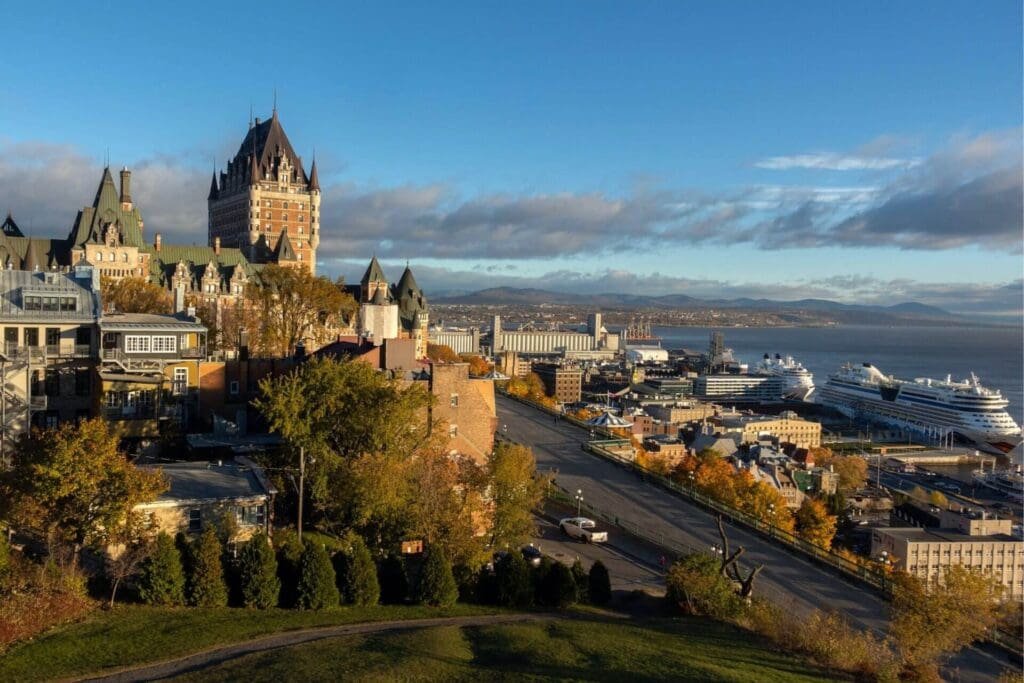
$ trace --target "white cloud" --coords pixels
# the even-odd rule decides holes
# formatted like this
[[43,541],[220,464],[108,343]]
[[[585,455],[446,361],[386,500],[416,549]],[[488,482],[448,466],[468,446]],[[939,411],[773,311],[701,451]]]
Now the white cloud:
[[876,157],[849,155],[844,155],[833,153],[813,153],[770,157],[755,162],[755,167],[763,169],[778,170],[807,169],[841,171],[909,169],[921,164],[922,159],[912,158]]

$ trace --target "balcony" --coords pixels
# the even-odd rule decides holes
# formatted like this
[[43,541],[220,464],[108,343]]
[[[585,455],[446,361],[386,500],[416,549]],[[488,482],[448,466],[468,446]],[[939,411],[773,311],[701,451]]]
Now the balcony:
[[44,395],[39,396],[31,396],[29,399],[29,408],[33,411],[43,411],[47,409],[48,403],[48,397]]
[[201,347],[185,348],[180,349],[179,352],[181,358],[195,359],[206,358],[206,348],[199,346]]

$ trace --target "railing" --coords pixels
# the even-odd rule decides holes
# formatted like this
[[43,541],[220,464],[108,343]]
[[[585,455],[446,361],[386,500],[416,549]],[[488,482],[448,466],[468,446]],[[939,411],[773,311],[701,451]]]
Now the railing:
[[193,348],[184,348],[180,349],[180,357],[185,358],[203,358],[207,355],[204,347],[195,347]]
[[44,395],[38,395],[29,397],[29,409],[35,411],[42,411],[47,409],[48,403],[48,397]]

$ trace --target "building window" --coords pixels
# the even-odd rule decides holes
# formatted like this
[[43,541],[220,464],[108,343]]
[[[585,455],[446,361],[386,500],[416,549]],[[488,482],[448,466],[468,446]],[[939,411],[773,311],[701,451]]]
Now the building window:
[[59,328],[45,328],[46,341],[46,345],[52,347],[59,346],[60,342],[61,332]]
[[188,369],[183,367],[175,367],[173,375],[173,385],[172,390],[175,395],[179,395],[184,394],[188,385]]
[[200,532],[202,529],[202,524],[201,509],[195,508],[189,510],[188,515],[188,532]]
[[262,505],[252,505],[248,506],[240,506],[236,507],[236,516],[239,524],[251,526],[255,525],[260,526],[264,525],[265,521],[265,507]]
[[229,389],[230,395],[235,395],[239,394],[240,390],[240,385],[238,380],[234,380],[230,382]]
[[24,341],[26,346],[35,347],[39,347],[39,332],[38,328],[24,328]]
[[165,336],[155,336],[151,337],[152,352],[157,353],[174,353],[177,349],[177,339],[175,336],[167,335]]
[[151,346],[150,336],[144,336],[130,335],[125,337],[125,351],[128,353],[149,353]]
[[449,428],[449,437],[452,438],[456,437],[458,434],[458,429],[457,425],[450,425]]
[[451,394],[450,399],[450,407],[455,408],[459,407],[459,398],[458,394]]

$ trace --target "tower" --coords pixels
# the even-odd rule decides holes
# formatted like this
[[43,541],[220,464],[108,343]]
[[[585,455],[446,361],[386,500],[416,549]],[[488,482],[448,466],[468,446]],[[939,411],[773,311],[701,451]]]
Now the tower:
[[399,313],[399,321],[404,335],[415,341],[415,351],[417,359],[426,357],[427,349],[429,318],[429,312],[426,298],[416,281],[408,264],[395,287],[395,297],[398,303]]
[[320,189],[315,159],[308,177],[281,124],[275,107],[271,119],[262,122],[257,117],[250,127],[235,156],[218,176],[214,173],[208,198],[209,243],[220,237],[222,246],[239,248],[251,263],[270,263],[307,268],[315,274],[316,254],[320,239]]
[[392,296],[390,288],[379,262],[374,255],[360,283],[359,333],[362,337],[371,339],[378,346],[386,339],[394,339],[398,337],[399,321],[399,307]]

